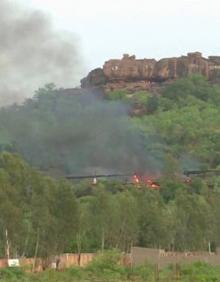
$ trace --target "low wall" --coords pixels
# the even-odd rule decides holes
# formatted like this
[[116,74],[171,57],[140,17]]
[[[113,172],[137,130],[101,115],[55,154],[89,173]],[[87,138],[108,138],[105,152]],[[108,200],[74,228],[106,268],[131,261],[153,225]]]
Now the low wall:
[[59,256],[59,269],[62,269],[67,268],[73,266],[78,266],[83,267],[87,265],[88,265],[88,263],[92,261],[95,256],[95,254],[93,253],[84,253],[80,254],[63,254]]
[[[52,258],[49,260],[36,259],[35,263],[33,258],[23,258],[19,259],[20,266],[25,268],[32,270],[34,264],[35,264],[34,271],[39,272],[43,270],[45,268],[50,267],[54,268],[63,269],[70,267],[77,266],[84,267],[89,264],[88,263],[92,261],[96,254],[92,253],[88,253],[76,254],[68,253],[70,254],[63,254],[59,256]],[[0,259],[0,268],[4,268],[9,266],[8,265],[7,259]]]
[[[131,254],[124,255],[121,262],[123,265],[130,266],[130,265],[137,266],[145,263],[156,264],[161,268],[162,268],[170,264],[193,263],[191,262],[202,261],[208,263],[212,265],[220,265],[220,252],[210,254],[207,252],[187,252],[183,253],[177,252],[166,252],[162,250],[150,248],[132,247]],[[66,253],[46,261],[39,259],[36,260],[35,264],[34,271],[38,272],[48,267],[56,268],[60,270],[70,267],[78,266],[83,267],[87,265],[93,260],[96,255],[95,253],[84,253],[80,254]],[[28,270],[32,270],[34,262],[34,258],[25,258],[20,260],[19,258],[20,266],[24,267]],[[0,268],[4,268],[8,266],[7,259],[0,259]]]
[[0,259],[0,268],[4,268],[8,266],[8,264],[7,259]]
[[211,253],[211,254],[207,252],[166,252],[163,250],[147,248],[135,247],[134,246],[131,250],[131,257],[132,265],[136,266],[139,265],[146,263],[157,264],[162,268],[170,264],[174,264],[179,263],[177,264],[186,263],[192,263],[198,261],[200,261],[208,263],[212,265],[220,265],[220,253]]

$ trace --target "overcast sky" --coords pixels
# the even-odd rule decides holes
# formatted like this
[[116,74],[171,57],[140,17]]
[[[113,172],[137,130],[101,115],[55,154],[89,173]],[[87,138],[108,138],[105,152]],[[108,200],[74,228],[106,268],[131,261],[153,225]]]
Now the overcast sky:
[[102,66],[105,61],[111,58],[120,58],[123,53],[135,54],[139,58],[158,58],[183,55],[190,51],[201,51],[205,56],[210,55],[220,55],[220,0],[116,0],[23,0],[13,0],[28,6],[33,6],[38,9],[45,10],[52,18],[58,28],[67,30],[76,34],[80,41],[82,52],[87,70],[97,67]]

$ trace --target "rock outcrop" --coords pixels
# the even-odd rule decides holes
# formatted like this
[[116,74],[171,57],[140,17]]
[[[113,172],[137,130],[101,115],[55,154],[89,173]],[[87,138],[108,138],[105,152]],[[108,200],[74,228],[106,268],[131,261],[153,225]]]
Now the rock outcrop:
[[82,79],[81,84],[82,88],[95,87],[104,87],[105,90],[126,89],[130,91],[143,90],[148,90],[171,82],[176,79],[184,77],[193,74],[200,74],[204,76],[209,80],[215,83],[220,83],[220,56],[211,56],[205,59],[200,52],[195,52],[193,53],[188,53],[187,56],[183,56],[179,57],[162,59],[158,61],[154,59],[136,59],[136,57],[125,54],[122,59],[115,59],[107,61],[102,68],[96,69],[90,72],[86,78]]

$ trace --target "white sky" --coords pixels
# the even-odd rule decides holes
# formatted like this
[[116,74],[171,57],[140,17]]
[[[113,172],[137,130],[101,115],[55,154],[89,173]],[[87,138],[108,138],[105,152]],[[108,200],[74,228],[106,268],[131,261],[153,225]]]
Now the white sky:
[[105,61],[111,58],[120,58],[123,53],[135,54],[139,58],[158,58],[183,55],[190,51],[201,51],[205,55],[220,55],[220,0],[122,0],[30,0],[13,0],[45,11],[52,16],[54,22],[58,28],[65,29],[75,33],[79,37],[81,44],[87,70],[97,67],[102,66]]

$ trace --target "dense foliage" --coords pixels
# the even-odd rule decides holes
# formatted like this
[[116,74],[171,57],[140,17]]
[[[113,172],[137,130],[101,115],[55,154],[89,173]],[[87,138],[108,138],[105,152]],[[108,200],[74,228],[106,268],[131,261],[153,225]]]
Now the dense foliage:
[[[124,168],[132,156],[123,148],[123,144],[137,156],[134,163],[157,160],[161,165],[156,168],[162,170],[159,191],[151,190],[144,185],[131,185],[118,182],[102,181],[95,186],[89,181],[75,182],[71,183],[64,180],[55,180],[33,169],[15,153],[3,152],[0,156],[0,255],[5,257],[6,237],[7,230],[10,247],[10,251],[13,256],[47,256],[67,251],[86,252],[115,248],[124,251],[129,251],[132,245],[164,248],[170,250],[206,250],[210,244],[213,249],[219,245],[220,208],[220,180],[218,176],[212,176],[207,179],[196,177],[188,184],[184,182],[181,174],[182,169],[199,168],[218,168],[220,164],[220,87],[210,85],[203,77],[195,76],[177,81],[166,88],[162,96],[153,96],[144,92],[133,95],[112,95],[110,101],[100,102],[91,98],[90,103],[86,105],[79,97],[61,96],[51,85],[39,90],[37,96],[23,105],[0,110],[1,125],[0,132],[2,151],[19,152],[33,165],[43,169],[55,168],[65,172],[75,172],[91,159],[98,165],[102,159],[102,165],[106,169],[117,162],[120,169]],[[128,117],[121,114],[121,104],[124,100],[127,105],[141,106],[143,115]],[[107,122],[108,134],[99,140],[90,129],[91,123],[85,123],[90,119],[101,127],[95,125],[95,130],[104,130]],[[113,105],[114,113],[113,118],[107,103]],[[79,119],[85,110],[87,119]],[[98,157],[95,150],[99,148],[102,153]],[[123,99],[120,103],[111,101],[115,99]],[[113,139],[115,131],[120,138]],[[118,130],[113,129],[115,124],[119,124]],[[117,146],[118,139],[124,140]],[[90,148],[85,144],[89,140]],[[126,131],[121,130],[124,124]],[[102,121],[96,119],[103,116]],[[138,153],[141,145],[141,154]]]
[[54,180],[32,169],[16,155],[4,152],[0,156],[0,178],[1,182],[0,209],[0,255],[4,257],[7,244],[6,230],[7,230],[11,256],[39,256],[46,257],[64,252],[94,252],[100,250],[116,248],[125,251],[129,251],[132,245],[148,247],[163,248],[170,250],[207,250],[210,242],[213,248],[219,244],[220,208],[220,186],[217,180],[214,187],[210,190],[205,181],[197,179],[190,184],[185,184],[179,179],[161,179],[161,187],[159,191],[149,189],[144,185],[135,185],[110,182],[100,182],[95,186],[89,181],[77,183],[72,183],[62,180]]
[[54,169],[64,174],[71,173],[87,173],[96,170],[129,172],[133,170],[148,170],[152,168],[160,170],[166,167],[166,158],[172,158],[178,162],[180,168],[217,168],[220,164],[220,86],[210,85],[202,76],[193,76],[188,78],[180,79],[165,88],[160,96],[154,95],[144,91],[131,94],[122,90],[109,93],[106,100],[93,95],[65,94],[60,90],[55,89],[54,85],[49,85],[38,90],[34,98],[26,101],[23,105],[0,109],[0,149],[3,150],[19,152],[32,165],[44,170],[50,170]]
[[[16,155],[8,153],[3,153],[0,157],[0,226],[0,255],[5,257],[6,241],[6,230],[8,234],[10,253],[13,256],[39,256],[46,257],[53,254],[65,251],[68,247],[72,238],[73,232],[76,232],[79,223],[78,204],[70,185],[64,181],[55,181],[48,177],[43,175],[32,169]],[[62,231],[65,230],[65,235]]]
[[207,167],[217,168],[220,163],[220,87],[211,85],[201,76],[194,76],[179,80],[164,89],[163,93],[160,97],[154,96],[150,96],[146,104],[146,115],[136,119],[136,121],[146,134],[160,135],[159,143],[164,147],[164,151],[171,155],[179,161],[180,165],[186,168]]

